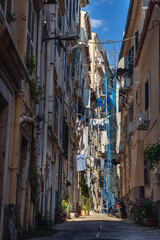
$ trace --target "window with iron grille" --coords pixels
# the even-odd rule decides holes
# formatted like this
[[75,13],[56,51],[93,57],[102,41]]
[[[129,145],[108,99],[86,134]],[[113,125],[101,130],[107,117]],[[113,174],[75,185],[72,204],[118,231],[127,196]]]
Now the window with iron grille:
[[0,0],[0,4],[5,14],[7,20],[9,24],[14,21],[13,6],[13,0]]
[[58,137],[58,122],[59,108],[59,103],[56,95],[55,94],[55,98],[54,113],[54,131]]
[[34,3],[30,0],[28,2],[28,6],[27,23],[27,36],[26,53],[26,63],[28,70],[30,67],[30,63],[29,59],[34,55],[34,18],[35,14],[33,4]]

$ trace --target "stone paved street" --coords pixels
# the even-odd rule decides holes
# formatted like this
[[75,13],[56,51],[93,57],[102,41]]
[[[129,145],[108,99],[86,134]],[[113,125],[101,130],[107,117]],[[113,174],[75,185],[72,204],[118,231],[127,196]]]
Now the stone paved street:
[[36,240],[99,240],[154,240],[160,240],[160,229],[158,228],[150,228],[139,225],[134,224],[131,222],[127,220],[123,220],[116,218],[108,217],[107,215],[103,214],[95,214],[97,215],[93,215],[86,217],[81,217],[76,219],[70,220],[62,224],[57,224],[55,229],[59,230],[59,233],[48,238],[40,238]]

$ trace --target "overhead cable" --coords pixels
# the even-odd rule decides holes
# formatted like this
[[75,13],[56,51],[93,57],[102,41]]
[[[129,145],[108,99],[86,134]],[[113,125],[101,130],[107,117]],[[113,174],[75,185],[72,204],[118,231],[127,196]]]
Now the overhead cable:
[[[138,34],[138,35],[123,39],[124,40],[118,40],[112,41],[114,40],[108,40],[100,42],[89,42],[89,44],[97,44],[95,45],[100,44],[111,44],[123,42],[128,41],[132,39],[135,39],[136,38],[144,35],[148,32],[152,30],[157,26],[159,25],[159,21],[156,25],[155,22],[157,22],[157,20],[155,20],[152,22],[152,26],[151,28],[147,30],[143,33]],[[87,43],[87,41],[80,40],[80,42]]]

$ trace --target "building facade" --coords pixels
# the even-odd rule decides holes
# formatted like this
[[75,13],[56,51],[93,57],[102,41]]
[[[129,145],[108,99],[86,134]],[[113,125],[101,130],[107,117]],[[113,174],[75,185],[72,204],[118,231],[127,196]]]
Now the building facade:
[[159,113],[159,89],[157,88],[159,79],[159,68],[158,64],[159,60],[159,55],[157,49],[159,49],[158,24],[156,27],[156,23],[159,22],[159,1],[130,1],[130,5],[126,25],[124,38],[131,36],[135,36],[135,38],[124,42],[121,48],[118,74],[121,80],[121,88],[119,94],[120,108],[122,116],[121,119],[121,141],[120,145],[121,159],[121,179],[120,194],[126,205],[128,216],[128,204],[130,199],[134,199],[135,197],[152,196],[157,205],[157,214],[159,220],[159,185],[156,179],[158,171],[158,165],[151,169],[149,163],[146,162],[145,152],[149,144],[153,145],[159,141],[159,129],[158,125]]
[[16,230],[28,230],[29,226],[36,227],[36,216],[44,214],[47,209],[54,221],[56,202],[61,199],[64,195],[74,193],[71,205],[74,211],[78,202],[77,191],[78,186],[75,168],[75,156],[77,152],[79,141],[75,127],[76,123],[76,113],[78,113],[78,103],[82,92],[76,93],[76,84],[81,81],[80,77],[80,61],[79,53],[75,56],[73,52],[69,52],[68,48],[73,46],[80,33],[80,10],[83,5],[84,8],[89,1],[38,1],[34,0],[16,1],[6,1],[0,1],[0,41],[1,47],[0,56],[1,60],[0,75],[1,86],[0,91],[1,125],[0,123],[1,147],[1,174],[0,187],[1,191],[0,198],[0,239],[15,239],[16,235]]

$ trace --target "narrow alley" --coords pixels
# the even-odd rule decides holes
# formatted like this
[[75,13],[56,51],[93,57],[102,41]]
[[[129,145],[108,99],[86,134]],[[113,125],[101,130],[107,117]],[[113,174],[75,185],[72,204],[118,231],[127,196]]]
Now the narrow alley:
[[51,237],[47,238],[39,238],[35,240],[93,240],[156,240],[160,239],[160,229],[154,227],[152,228],[147,228],[141,225],[137,225],[128,220],[124,220],[114,217],[110,217],[106,214],[96,214],[84,217],[80,217],[76,219],[73,219],[61,224],[56,224],[56,228],[59,232]]
[[[160,240],[160,1],[149,0],[0,0],[0,240],[26,240],[34,237],[45,240],[148,240]],[[120,218],[113,218],[108,215],[113,213]]]

